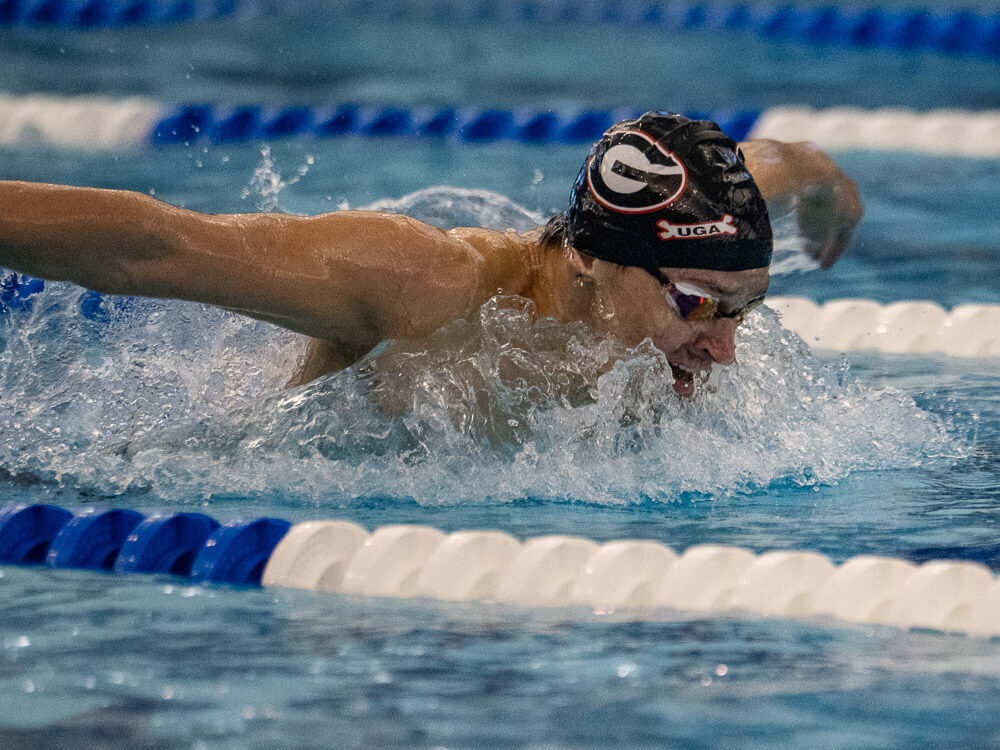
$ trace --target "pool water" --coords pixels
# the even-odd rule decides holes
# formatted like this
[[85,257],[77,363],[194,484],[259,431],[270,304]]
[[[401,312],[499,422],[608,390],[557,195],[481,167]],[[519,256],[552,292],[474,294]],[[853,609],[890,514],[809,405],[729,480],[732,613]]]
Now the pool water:
[[[200,306],[145,300],[106,300],[96,321],[79,314],[80,288],[51,283],[28,311],[9,311],[0,321],[0,492],[5,501],[206,512],[215,517],[349,518],[371,529],[391,522],[505,530],[520,538],[560,532],[595,539],[651,538],[681,550],[701,542],[822,552],[837,561],[868,552],[919,561],[944,557],[979,561],[1000,572],[1000,378],[996,361],[810,352],[766,310],[747,319],[736,368],[718,372],[696,403],[679,402],[655,350],[631,350],[572,326],[532,325],[518,300],[500,300],[428,341],[387,344],[357,367],[289,393],[281,385],[304,342],[289,333]],[[13,748],[484,747],[985,747],[1000,744],[994,706],[1000,694],[998,642],[945,634],[807,621],[664,617],[660,622],[632,622],[627,614],[356,598],[296,591],[191,586],[182,580],[6,566],[0,570],[0,745]],[[542,105],[562,101],[604,106],[754,109],[777,103],[986,107],[996,102],[995,65],[934,55],[832,50],[740,38],[726,41],[726,55],[755,62],[724,70],[716,37],[576,26],[560,29],[359,19],[312,5],[268,20],[240,18],[191,26],[88,33],[0,29],[0,66],[7,91],[149,95],[169,101],[335,101],[363,98],[402,104]],[[407,140],[300,140],[268,144],[193,145],[124,153],[87,154],[28,148],[0,151],[0,177],[130,188],[195,210],[315,213],[345,206],[405,211],[436,223],[528,228],[565,204],[583,149]],[[803,259],[792,221],[780,216],[773,292],[811,297],[1000,304],[996,162],[896,153],[838,154],[865,197],[867,212],[852,250],[829,272]]]

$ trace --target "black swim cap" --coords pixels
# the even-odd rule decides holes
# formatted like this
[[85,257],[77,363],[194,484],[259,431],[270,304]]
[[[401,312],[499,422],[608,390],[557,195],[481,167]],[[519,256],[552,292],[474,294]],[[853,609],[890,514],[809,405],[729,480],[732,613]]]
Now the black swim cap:
[[575,249],[602,260],[644,268],[675,267],[736,271],[769,266],[772,253],[772,233],[766,205],[735,144],[713,121],[694,121],[681,115],[651,111],[634,120],[620,122],[609,129],[591,151],[575,183],[566,215],[567,239]]

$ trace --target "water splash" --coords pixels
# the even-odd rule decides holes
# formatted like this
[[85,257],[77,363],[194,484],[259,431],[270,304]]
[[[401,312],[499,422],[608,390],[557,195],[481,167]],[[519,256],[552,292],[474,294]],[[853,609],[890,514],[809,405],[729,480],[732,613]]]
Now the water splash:
[[255,170],[248,186],[241,191],[241,198],[245,200],[252,195],[258,196],[255,204],[258,210],[265,213],[277,211],[279,204],[279,195],[285,188],[298,182],[308,173],[309,169],[314,163],[314,157],[310,155],[305,156],[305,162],[297,168],[295,176],[286,181],[281,179],[281,172],[277,168],[271,156],[270,146],[264,145],[261,150],[262,160]]
[[492,191],[461,189],[445,186],[436,186],[417,191],[397,199],[387,199],[378,201],[367,207],[372,210],[406,214],[441,228],[470,227],[482,227],[500,230],[512,229],[519,232],[528,231],[544,223],[547,218],[535,212],[530,211],[502,195]]
[[[352,367],[290,391],[281,388],[304,344],[302,337],[202,305],[133,299],[106,300],[105,322],[89,321],[77,312],[79,288],[51,283],[30,311],[4,318],[0,381],[5,397],[0,407],[0,469],[10,475],[108,495],[143,490],[170,501],[280,493],[295,502],[318,505],[387,494],[427,504],[505,502],[525,497],[598,503],[667,502],[686,496],[720,497],[786,483],[806,486],[834,482],[852,472],[909,467],[965,455],[969,447],[940,418],[919,409],[909,397],[890,389],[876,390],[853,380],[843,368],[824,365],[765,308],[749,316],[738,339],[738,366],[718,369],[692,401],[676,396],[666,358],[649,343],[630,349],[581,325],[533,320],[530,301],[506,297],[493,298],[471,319],[451,324],[424,340],[388,342]],[[443,212],[454,222],[530,229],[539,217],[491,194],[440,188],[385,206],[426,218]]]
[[774,238],[773,243],[774,249],[770,271],[772,277],[798,272],[808,272],[820,269],[820,263],[812,258],[807,251],[807,242],[798,229],[797,202],[793,200],[783,207],[771,207],[771,220]]

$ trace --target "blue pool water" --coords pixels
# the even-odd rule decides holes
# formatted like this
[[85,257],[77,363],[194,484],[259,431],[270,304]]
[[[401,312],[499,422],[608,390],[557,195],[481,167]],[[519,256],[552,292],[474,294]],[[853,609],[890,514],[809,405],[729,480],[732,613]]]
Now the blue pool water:
[[[173,302],[109,301],[99,322],[79,314],[77,288],[52,283],[28,311],[8,313],[0,324],[0,491],[7,501],[206,511],[215,517],[345,518],[362,524],[423,523],[443,529],[498,528],[522,538],[557,532],[602,540],[649,537],[680,550],[700,542],[823,552],[838,561],[867,552],[919,561],[944,557],[977,560],[1000,572],[1000,381],[996,360],[808,353],[766,313],[747,320],[738,370],[717,373],[713,392],[691,405],[674,401],[655,351],[630,352],[569,326],[531,326],[512,300],[427,342],[388,345],[363,365],[290,394],[281,385],[303,342],[288,333],[205,308]],[[170,578],[125,578],[87,572],[7,567],[0,569],[0,746],[16,748],[513,747],[987,747],[999,745],[1000,654],[997,641],[822,622],[721,619],[633,622],[626,615],[354,598],[294,591],[195,586]],[[671,36],[620,29],[450,26],[354,18],[314,5],[264,21],[244,18],[164,29],[87,32],[0,29],[0,73],[6,92],[142,94],[165,100],[322,102],[361,98],[403,104],[542,105],[561,101],[600,106],[757,109],[780,103],[996,107],[996,64],[924,53],[845,51],[691,33]],[[396,140],[303,140],[269,144],[210,145],[95,155],[27,147],[0,151],[0,177],[130,188],[197,210],[315,212],[375,204],[441,222],[527,227],[563,206],[582,148]],[[796,234],[781,217],[774,293],[834,298],[1000,303],[996,162],[893,153],[839,153],[868,208],[853,250],[828,272],[801,261]],[[495,341],[507,343],[532,391],[496,374]],[[386,418],[377,399],[403,398],[402,417]],[[276,193],[260,189],[279,173],[287,184]],[[608,357],[623,357],[621,366],[597,378]],[[461,357],[439,339],[462,340]],[[722,59],[749,60],[733,71]]]

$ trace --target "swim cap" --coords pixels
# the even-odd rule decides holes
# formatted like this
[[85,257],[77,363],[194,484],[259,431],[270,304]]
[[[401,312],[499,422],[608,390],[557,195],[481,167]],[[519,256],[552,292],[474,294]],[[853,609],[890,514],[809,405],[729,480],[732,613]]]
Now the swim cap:
[[634,120],[620,122],[609,129],[591,151],[575,183],[566,215],[567,239],[575,249],[602,260],[644,268],[675,267],[736,271],[769,266],[772,252],[772,233],[766,205],[734,142],[712,121],[694,121],[681,115],[651,111]]

